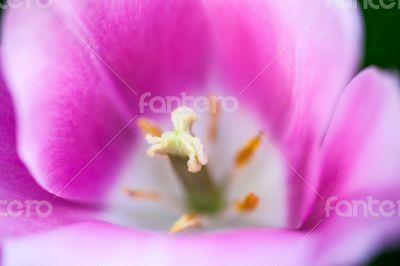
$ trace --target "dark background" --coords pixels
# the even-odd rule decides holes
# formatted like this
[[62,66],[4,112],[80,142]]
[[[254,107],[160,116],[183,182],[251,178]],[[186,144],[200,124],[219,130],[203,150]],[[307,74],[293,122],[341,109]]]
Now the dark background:
[[[388,4],[392,1],[397,3],[396,7],[388,10],[382,9],[363,8],[365,31],[366,36],[365,43],[364,66],[371,65],[377,65],[386,68],[400,70],[400,0],[384,0],[383,2]],[[365,1],[359,0],[360,5]],[[375,0],[371,2],[379,3]]]
[[[364,4],[367,0],[359,0],[359,6],[363,13],[364,19],[365,33],[364,56],[362,67],[363,68],[369,65],[376,65],[391,70],[400,70],[400,0],[381,0],[384,4],[396,3],[396,6],[390,9],[382,9],[384,8],[375,9],[371,7],[365,7]],[[386,265],[400,265],[400,242],[397,248],[390,249],[376,257],[370,264],[371,266]],[[374,4],[378,4],[379,0],[368,0]],[[3,3],[7,0],[0,0],[0,3]]]

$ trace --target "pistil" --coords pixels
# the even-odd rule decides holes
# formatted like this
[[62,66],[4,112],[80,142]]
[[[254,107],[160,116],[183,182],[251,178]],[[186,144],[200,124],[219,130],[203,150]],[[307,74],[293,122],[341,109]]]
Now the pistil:
[[189,208],[194,212],[203,213],[214,213],[219,211],[223,206],[221,191],[214,183],[212,177],[211,177],[207,168],[203,166],[199,172],[195,173],[189,172],[186,165],[186,159],[181,158],[173,156],[170,156],[170,161],[175,172],[186,192],[186,196]]
[[191,211],[199,213],[213,213],[219,211],[223,206],[221,191],[214,183],[212,178],[206,167],[208,160],[203,148],[203,146],[199,138],[194,136],[191,130],[193,122],[199,118],[197,114],[189,108],[185,107],[180,107],[172,112],[171,119],[174,126],[174,130],[164,132],[161,136],[147,135],[146,139],[151,145],[147,152],[149,156],[153,157],[157,154],[168,157],[175,172],[185,190],[186,194],[187,204]]

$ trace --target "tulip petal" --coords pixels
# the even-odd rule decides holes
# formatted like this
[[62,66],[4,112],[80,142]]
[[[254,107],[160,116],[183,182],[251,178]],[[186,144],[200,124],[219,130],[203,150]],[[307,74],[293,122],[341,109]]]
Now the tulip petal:
[[395,219],[389,219],[363,218],[355,217],[351,219],[336,217],[332,217],[316,223],[309,231],[298,231],[274,229],[258,229],[202,234],[170,235],[138,231],[117,225],[95,221],[63,226],[55,230],[15,240],[6,241],[3,245],[2,253],[4,265],[8,266],[17,265],[84,265],[129,265],[133,262],[138,265],[214,265],[217,261],[219,265],[290,265],[360,265],[366,262],[387,244],[393,241],[393,233],[399,232],[399,226]]
[[[369,68],[361,73],[350,83],[336,112],[335,117],[329,129],[324,145],[326,149],[326,159],[329,167],[328,173],[321,181],[321,186],[344,183],[340,189],[342,193],[365,191],[376,191],[382,189],[392,189],[396,187],[400,188],[400,166],[397,159],[400,154],[400,124],[398,120],[400,113],[400,80],[397,75],[381,71],[375,68]],[[333,166],[337,170],[335,181],[332,174]],[[331,165],[334,159],[337,165]]]
[[[292,251],[304,236],[302,233],[286,231],[262,230],[253,230],[202,235],[176,236],[139,232],[111,224],[96,222],[88,222],[65,227],[61,230],[51,232],[15,241],[10,241],[4,245],[3,254],[5,265],[22,265],[33,262],[43,266],[50,265],[111,265],[115,266],[122,265],[173,265],[213,265],[217,262],[221,265],[275,265],[283,262],[287,265],[294,265],[304,263],[305,255],[302,251],[308,247],[307,243]],[[114,243],[111,249],[109,243]],[[40,242],[40,247],[36,244]]]
[[[43,266],[52,265],[111,265],[115,266],[124,265],[154,265],[213,265],[217,262],[221,265],[312,265],[359,265],[366,262],[383,246],[383,240],[394,240],[389,234],[395,232],[395,221],[359,218],[345,219],[331,216],[330,220],[321,221],[308,231],[299,231],[268,229],[259,229],[191,235],[170,235],[137,231],[121,226],[96,221],[64,226],[56,230],[20,239],[7,241],[3,246],[3,261],[5,266],[33,264]],[[113,243],[111,249],[109,243]]]
[[[400,188],[400,167],[397,161],[400,154],[400,124],[398,120],[400,109],[399,79],[393,74],[381,71],[372,67],[360,73],[347,87],[336,110],[325,139],[322,145],[323,157],[320,175],[319,191],[324,196],[324,200],[317,200],[313,206],[303,226],[304,229],[310,228],[318,220],[325,219],[324,226],[320,229],[324,232],[316,242],[316,261],[322,265],[330,264],[337,265],[361,265],[373,256],[378,254],[383,248],[396,243],[400,235],[398,192]],[[335,247],[328,247],[330,243],[335,243]]]
[[[398,200],[398,188],[393,190],[358,193],[339,197],[335,202],[334,209],[330,210],[325,219],[315,239],[312,255],[315,265],[366,265],[373,257],[378,255],[386,249],[398,245],[400,233],[399,214],[398,209],[399,205]],[[372,197],[378,203],[374,205],[368,205],[368,197]],[[389,203],[395,208],[389,213],[387,208]],[[343,209],[338,206],[342,207],[347,206]]]
[[102,201],[109,187],[114,184],[115,170],[133,140],[129,130],[133,116],[139,112],[159,112],[147,106],[150,96],[175,95],[184,90],[198,89],[205,81],[206,65],[208,65],[207,32],[199,3],[195,1],[80,1],[56,1],[46,4],[31,4],[9,10],[6,15],[3,37],[6,74],[16,105],[19,129],[18,135],[21,156],[34,176],[44,188],[64,198],[87,201]]
[[[122,0],[113,0],[109,1],[96,1],[95,5],[92,1],[77,1],[82,7],[76,12],[90,33],[97,46],[96,52],[103,57],[128,85],[135,89],[139,95],[144,97],[144,93],[149,92],[154,96],[174,96],[181,92],[193,94],[198,90],[204,89],[208,72],[207,68],[211,60],[211,52],[210,48],[211,42],[206,20],[200,1],[172,0],[162,1]],[[129,95],[126,98],[132,101],[132,94],[124,88],[123,95]]]
[[290,121],[295,119],[310,120],[319,131],[325,130],[331,114],[341,92],[356,70],[361,54],[361,21],[357,10],[336,6],[334,1],[309,1],[305,4],[302,0],[279,1],[211,1],[206,1],[207,9],[212,22],[216,49],[217,62],[227,90],[229,90],[254,109],[268,122],[276,134],[282,134],[282,130],[291,126]]
[[317,200],[312,212],[308,220],[314,222],[324,211],[325,201],[331,196],[339,196],[357,193],[365,193],[372,195],[395,189],[400,189],[400,166],[397,160],[400,154],[400,124],[398,120],[400,113],[399,79],[393,75],[373,68],[369,68],[360,73],[349,85],[342,97],[322,146],[322,166],[320,170],[319,191],[326,200]]
[[341,8],[339,1],[298,1],[211,1],[206,1],[213,28],[216,49],[218,72],[222,77],[221,83],[227,91],[238,97],[240,104],[253,111],[265,124],[265,129],[273,137],[272,142],[279,147],[283,159],[288,166],[288,185],[291,189],[288,195],[291,211],[290,223],[294,227],[299,226],[304,206],[309,206],[312,199],[318,197],[316,169],[319,143],[324,134],[339,96],[356,70],[361,54],[362,29],[360,15],[355,8]]
[[133,115],[124,116],[114,102],[115,96],[113,91],[115,86],[109,79],[103,69],[103,65],[94,59],[88,50],[62,21],[48,9],[32,8],[13,8],[6,13],[3,37],[3,51],[5,75],[15,103],[18,128],[18,148],[20,156],[34,177],[42,187],[58,196],[70,199],[94,202],[102,201],[115,177],[115,171],[126,150],[132,143],[133,139],[129,127]]
[[46,229],[57,226],[53,223],[53,219],[57,219],[58,223],[62,225],[86,219],[94,215],[94,210],[91,211],[87,208],[58,199],[46,191],[37,184],[19,158],[16,149],[15,126],[15,118],[11,98],[5,87],[4,82],[0,79],[0,187],[0,239],[21,235]]

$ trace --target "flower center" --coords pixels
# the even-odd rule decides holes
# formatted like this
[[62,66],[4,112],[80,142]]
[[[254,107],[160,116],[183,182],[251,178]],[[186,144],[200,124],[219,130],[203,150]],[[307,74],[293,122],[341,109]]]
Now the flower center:
[[[234,202],[227,202],[225,195],[235,175],[235,172],[246,166],[257,150],[261,143],[262,134],[258,134],[247,142],[237,153],[232,171],[226,175],[225,180],[219,185],[207,166],[208,158],[204,150],[201,140],[192,134],[192,124],[200,118],[192,109],[185,107],[180,107],[172,112],[171,117],[173,128],[172,130],[163,132],[152,122],[146,119],[140,119],[139,124],[140,128],[145,132],[145,137],[150,146],[146,153],[151,157],[158,155],[168,159],[177,178],[184,189],[185,195],[185,201],[184,205],[187,212],[171,227],[170,231],[174,233],[202,225],[202,220],[210,216],[220,215],[232,208],[240,215],[253,211],[257,208],[259,202],[259,198],[255,193],[250,192]],[[127,189],[126,192],[132,197],[158,201],[162,200],[160,194],[156,192],[149,192]],[[217,128],[218,107],[212,110],[208,135],[210,142],[215,139]]]
[[208,159],[203,148],[203,145],[198,137],[193,136],[192,129],[193,122],[200,118],[193,110],[185,107],[181,107],[172,112],[171,119],[174,126],[174,130],[165,132],[160,136],[154,136],[150,134],[146,134],[146,139],[151,146],[146,153],[153,158],[157,154],[168,157],[177,177],[184,188],[186,193],[187,203],[188,208],[192,211],[202,213],[211,213],[219,211],[222,206],[222,190],[216,186],[206,166]]

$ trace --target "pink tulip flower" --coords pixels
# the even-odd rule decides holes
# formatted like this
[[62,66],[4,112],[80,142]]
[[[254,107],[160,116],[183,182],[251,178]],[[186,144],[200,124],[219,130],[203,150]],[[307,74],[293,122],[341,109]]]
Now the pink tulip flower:
[[363,28],[358,10],[333,1],[307,0],[54,0],[50,1],[22,1],[5,11],[2,27],[0,105],[0,233],[2,263],[8,266],[89,265],[357,265],[365,263],[399,239],[400,141],[400,107],[399,82],[395,74],[371,67],[357,74],[362,52]]

